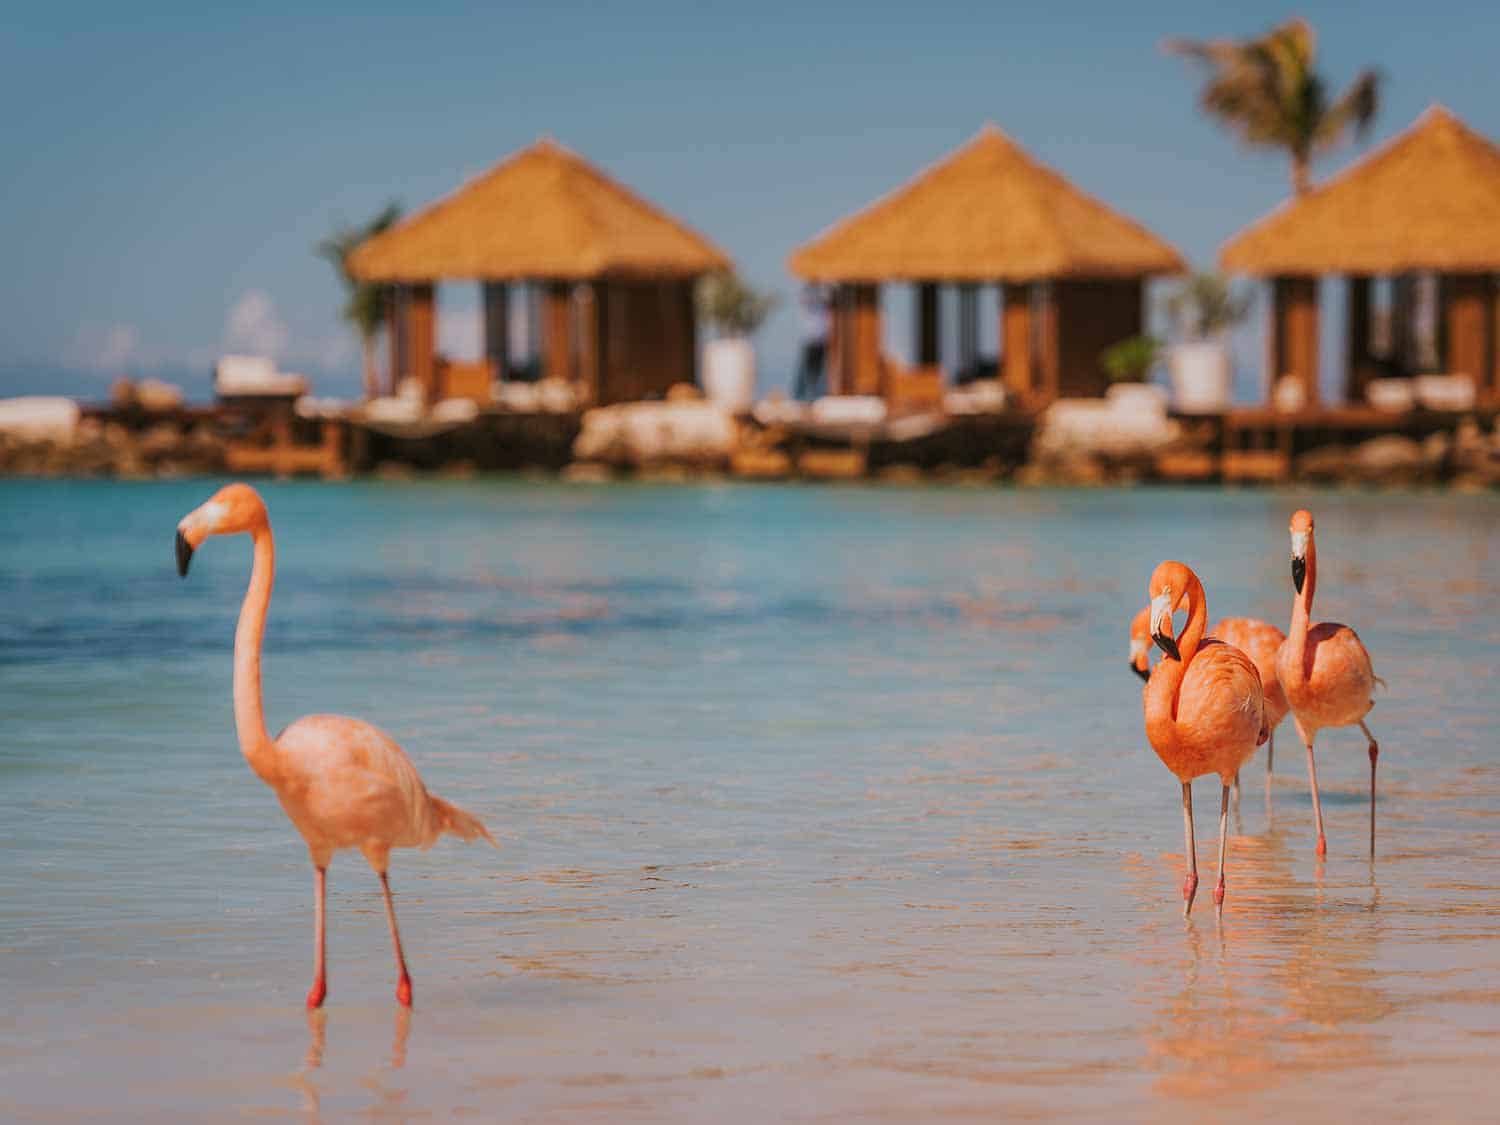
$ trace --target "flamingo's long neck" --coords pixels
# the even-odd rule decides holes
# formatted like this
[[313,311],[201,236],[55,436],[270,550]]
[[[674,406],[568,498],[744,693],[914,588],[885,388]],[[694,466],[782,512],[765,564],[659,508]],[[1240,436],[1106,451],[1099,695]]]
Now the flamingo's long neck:
[[273,539],[269,524],[262,524],[253,531],[253,564],[250,580],[237,625],[234,654],[233,694],[236,729],[242,752],[256,774],[269,783],[275,774],[275,747],[266,729],[262,696],[260,660],[264,631],[273,584],[275,564]]
[[1159,749],[1176,743],[1176,716],[1178,696],[1188,665],[1194,657],[1206,630],[1207,613],[1205,591],[1196,576],[1189,575],[1184,596],[1188,604],[1188,620],[1177,642],[1181,659],[1166,658],[1160,661],[1146,688],[1145,715],[1148,737]]
[[1316,549],[1313,537],[1309,534],[1305,557],[1305,571],[1302,589],[1294,595],[1292,616],[1285,644],[1296,669],[1302,670],[1305,674],[1305,658],[1312,604],[1316,583]]

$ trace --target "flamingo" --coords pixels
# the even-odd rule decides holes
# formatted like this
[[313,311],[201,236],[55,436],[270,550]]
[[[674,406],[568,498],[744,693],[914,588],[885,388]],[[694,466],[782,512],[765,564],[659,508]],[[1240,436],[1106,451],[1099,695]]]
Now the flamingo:
[[[1221,914],[1225,891],[1225,869],[1230,788],[1236,772],[1268,736],[1260,677],[1251,659],[1237,648],[1204,636],[1207,617],[1206,595],[1200,579],[1181,562],[1167,561],[1155,568],[1148,586],[1151,637],[1166,656],[1151,674],[1143,692],[1146,734],[1155,752],[1181,782],[1188,872],[1183,885],[1184,916],[1189,915],[1198,885],[1196,849],[1192,807],[1191,781],[1206,773],[1217,773],[1222,783],[1218,871],[1214,897],[1217,912]],[[1185,600],[1189,617],[1180,636],[1173,637],[1171,617]]]
[[1290,709],[1276,672],[1277,655],[1286,636],[1276,627],[1260,619],[1241,617],[1228,617],[1222,619],[1209,631],[1212,637],[1239,649],[1251,658],[1261,678],[1269,736],[1267,744],[1266,770],[1268,783],[1273,770],[1275,730]]
[[429,847],[443,833],[496,843],[480,819],[428,792],[410,759],[392,739],[370,724],[344,716],[314,715],[297,720],[273,739],[266,731],[261,687],[260,657],[275,568],[275,550],[266,507],[254,488],[238,482],[225,487],[178,523],[175,546],[179,575],[186,577],[193,553],[208,536],[249,533],[253,544],[253,567],[234,638],[233,708],[240,749],[254,773],[274,790],[286,814],[306,842],[315,875],[314,978],[305,1002],[310,1011],[321,1007],[326,997],[325,926],[326,872],[334,851],[358,847],[380,880],[398,973],[397,999],[404,1008],[412,1005],[412,985],[402,948],[388,877],[389,854],[393,847]]
[[[1268,727],[1271,732],[1267,753],[1267,777],[1272,773],[1275,728],[1281,722],[1288,710],[1285,696],[1275,675],[1276,656],[1284,637],[1279,629],[1259,619],[1230,617],[1222,619],[1209,633],[1209,637],[1239,649],[1251,658],[1261,678]],[[1150,606],[1140,611],[1132,621],[1130,636],[1130,668],[1144,681],[1149,681],[1151,669],[1149,663],[1150,635],[1149,630]],[[1238,791],[1238,775],[1233,788]]]
[[1354,630],[1342,624],[1325,622],[1310,626],[1310,615],[1316,584],[1316,554],[1313,517],[1306,509],[1295,512],[1290,523],[1292,576],[1294,588],[1293,612],[1287,638],[1279,651],[1276,668],[1298,732],[1305,746],[1317,834],[1316,854],[1325,856],[1327,849],[1316,774],[1314,739],[1321,728],[1358,725],[1367,738],[1370,767],[1370,853],[1374,856],[1376,825],[1376,774],[1379,746],[1364,719],[1374,704],[1372,692],[1377,681],[1370,657]]

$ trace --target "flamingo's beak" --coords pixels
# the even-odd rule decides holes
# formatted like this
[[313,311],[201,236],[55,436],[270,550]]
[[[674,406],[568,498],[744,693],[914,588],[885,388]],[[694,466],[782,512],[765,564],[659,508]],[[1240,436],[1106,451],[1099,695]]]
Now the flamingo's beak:
[[1302,593],[1306,575],[1306,556],[1308,541],[1307,531],[1291,533],[1291,570],[1295,590],[1298,594]]
[[1171,631],[1172,597],[1170,590],[1165,590],[1152,599],[1150,632],[1153,640],[1168,657],[1175,660],[1181,660],[1180,652]]
[[1149,645],[1144,639],[1131,638],[1129,666],[1131,670],[1144,681],[1149,681]]
[[183,577],[187,575],[194,549],[180,528],[176,531],[175,546],[175,551],[177,567],[179,576]]

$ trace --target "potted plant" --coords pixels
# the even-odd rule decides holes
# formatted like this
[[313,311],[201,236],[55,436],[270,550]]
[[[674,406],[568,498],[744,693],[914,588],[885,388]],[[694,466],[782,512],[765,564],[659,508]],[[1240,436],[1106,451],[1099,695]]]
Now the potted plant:
[[1228,408],[1232,395],[1232,369],[1227,337],[1230,330],[1245,319],[1250,307],[1250,295],[1236,291],[1227,279],[1217,274],[1199,273],[1193,275],[1167,300],[1166,308],[1178,340],[1170,349],[1168,362],[1175,408],[1181,413],[1215,413]]
[[756,382],[755,354],[751,338],[764,322],[776,304],[776,295],[757,291],[734,273],[728,271],[703,277],[697,287],[696,298],[699,315],[714,335],[704,346],[701,380],[707,399],[735,412],[749,411],[753,400]]
[[1123,409],[1148,411],[1155,413],[1164,412],[1166,404],[1163,388],[1150,384],[1149,379],[1160,360],[1162,349],[1160,341],[1150,335],[1138,335],[1117,342],[1101,354],[1100,363],[1110,384],[1107,391],[1109,400]]

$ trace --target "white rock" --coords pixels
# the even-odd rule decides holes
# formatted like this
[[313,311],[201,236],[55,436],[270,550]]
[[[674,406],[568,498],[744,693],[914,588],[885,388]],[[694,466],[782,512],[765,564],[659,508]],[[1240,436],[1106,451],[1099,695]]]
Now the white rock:
[[588,411],[583,415],[581,431],[574,444],[573,453],[575,460],[634,466],[663,461],[680,461],[701,464],[725,463],[735,448],[738,433],[732,413],[713,402],[628,402]]
[[34,441],[71,442],[78,425],[80,410],[76,402],[69,398],[58,396],[27,396],[0,400],[0,433],[23,440]]
[[814,422],[822,424],[849,425],[878,425],[886,419],[887,407],[884,400],[876,396],[841,395],[821,397],[811,404],[809,413]]

